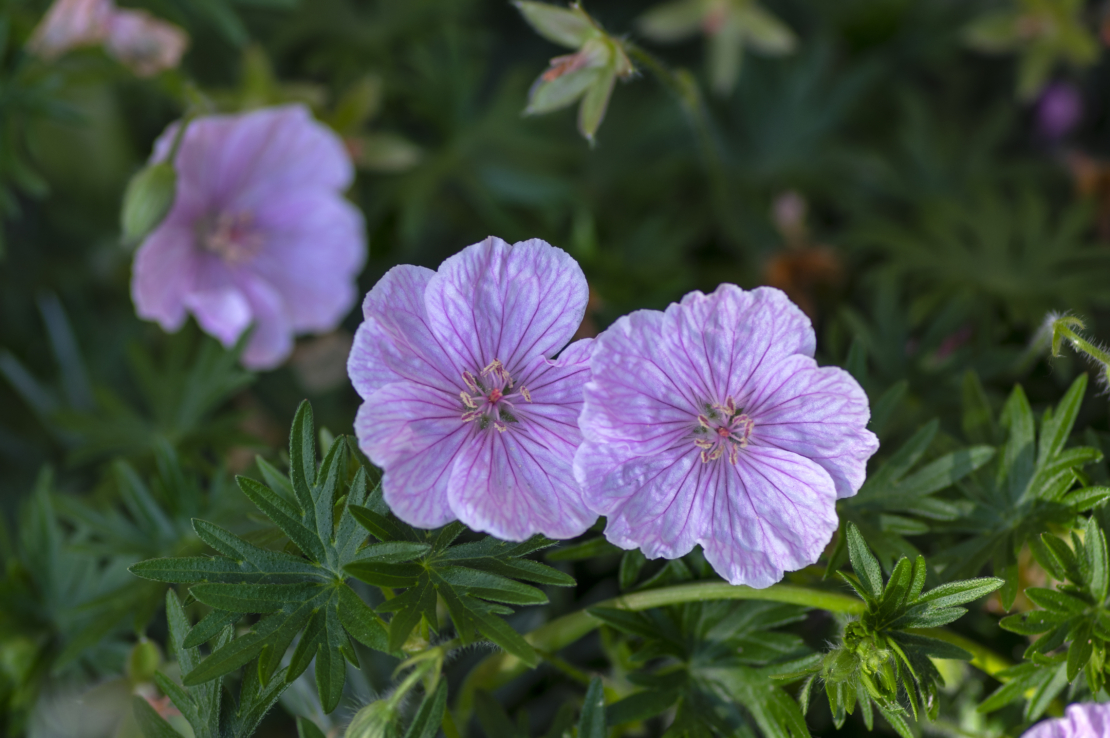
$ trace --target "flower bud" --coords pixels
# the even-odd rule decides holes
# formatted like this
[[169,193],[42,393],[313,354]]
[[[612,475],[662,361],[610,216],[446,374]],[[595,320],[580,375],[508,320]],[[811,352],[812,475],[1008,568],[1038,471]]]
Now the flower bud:
[[144,637],[135,645],[129,653],[125,668],[125,672],[128,679],[132,684],[152,681],[155,673],[161,664],[162,660],[162,654],[157,644]]
[[124,240],[128,242],[138,241],[155,229],[163,220],[173,204],[176,191],[176,173],[172,165],[164,161],[147,166],[132,177],[125,192],[121,215],[121,228]]
[[532,115],[550,112],[569,106],[581,100],[578,121],[579,132],[591,142],[604,116],[616,79],[630,77],[635,70],[621,41],[608,35],[575,3],[567,10],[543,3],[517,2],[517,7],[536,31],[553,42],[578,49],[576,53],[552,58],[548,69],[533,84],[525,114]]
[[398,715],[396,707],[384,700],[379,700],[368,705],[360,710],[349,725],[344,734],[344,738],[388,738],[396,734],[395,722]]

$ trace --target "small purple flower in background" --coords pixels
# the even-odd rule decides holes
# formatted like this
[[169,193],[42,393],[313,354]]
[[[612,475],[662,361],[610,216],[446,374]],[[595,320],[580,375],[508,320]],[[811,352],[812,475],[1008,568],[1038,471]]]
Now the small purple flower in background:
[[1083,107],[1082,99],[1079,92],[1072,84],[1057,82],[1049,86],[1041,95],[1036,105],[1036,117],[1038,131],[1047,138],[1054,141],[1062,138],[1072,131],[1082,117]]
[[446,260],[437,271],[405,264],[391,269],[368,294],[363,306],[365,321],[357,332],[347,371],[363,401],[355,425],[361,448],[384,470],[384,499],[399,518],[412,525],[431,529],[455,520],[505,540],[523,540],[538,532],[560,540],[581,534],[597,518],[587,510],[571,470],[574,454],[582,438],[577,424],[593,339],[583,339],[566,346],[580,324],[588,298],[588,286],[579,265],[565,252],[537,239],[511,245],[493,236]]
[[[253,330],[241,360],[248,368],[265,369],[279,365],[292,351],[294,334],[327,332],[335,328],[357,300],[356,279],[366,255],[362,213],[341,195],[353,180],[353,166],[339,137],[315,120],[304,106],[287,106],[231,116],[213,116],[195,120],[188,125],[176,156],[177,188],[173,207],[161,225],[146,238],[135,256],[131,292],[140,317],[157,321],[166,331],[178,330],[191,312],[203,329],[229,347],[253,324]],[[162,161],[168,156],[178,127],[175,123],[156,143],[152,161]]]
[[696,291],[663,312],[642,310],[622,318],[596,339],[580,422],[584,439],[573,466],[590,509],[608,517],[606,538],[625,549],[640,548],[648,557],[678,558],[700,543],[709,562],[728,582],[763,588],[780,580],[784,572],[815,563],[837,527],[835,500],[856,494],[864,479],[867,459],[878,449],[877,438],[866,428],[870,413],[866,395],[854,379],[840,368],[819,368],[814,360],[815,338],[809,319],[779,290],[765,287],[748,292],[727,283],[708,296]]
[[1064,718],[1049,719],[1039,723],[1023,734],[1023,738],[1105,738],[1110,736],[1110,704],[1100,703],[1080,703],[1068,705]]

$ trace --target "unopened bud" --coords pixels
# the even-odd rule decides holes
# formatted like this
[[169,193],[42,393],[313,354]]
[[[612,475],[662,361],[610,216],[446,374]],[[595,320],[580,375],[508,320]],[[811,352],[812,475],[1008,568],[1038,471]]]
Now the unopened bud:
[[132,242],[140,240],[156,228],[166,216],[173,204],[176,190],[176,172],[169,162],[159,162],[146,167],[132,177],[125,192],[121,214],[121,229],[125,241]]
[[162,654],[157,644],[144,637],[130,650],[125,669],[129,681],[133,683],[147,682],[152,681],[155,673],[161,664],[162,660]]
[[397,709],[387,701],[379,700],[368,705],[360,710],[349,725],[344,734],[344,738],[391,738],[395,733],[395,721],[398,716]]

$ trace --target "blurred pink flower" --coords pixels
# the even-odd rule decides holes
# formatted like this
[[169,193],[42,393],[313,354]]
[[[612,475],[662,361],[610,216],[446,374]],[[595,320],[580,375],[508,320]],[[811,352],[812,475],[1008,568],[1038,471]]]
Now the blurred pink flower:
[[56,0],[32,35],[29,45],[34,52],[47,59],[53,59],[75,48],[99,44],[106,38],[112,15],[116,12],[113,0]]
[[143,10],[118,10],[111,16],[106,44],[109,53],[131,69],[137,75],[143,77],[152,76],[163,70],[177,67],[188,45],[188,35],[176,26],[158,19]]
[[103,44],[107,52],[140,76],[151,76],[163,70],[176,67],[188,45],[188,37],[182,29],[140,10],[117,9],[113,0],[56,0],[34,33],[29,44],[31,50],[46,59],[54,59],[73,49]]
[[[342,196],[354,178],[353,166],[339,136],[315,120],[305,106],[291,105],[240,114],[202,117],[189,123],[174,161],[178,179],[174,206],[159,227],[148,236],[136,253],[131,291],[139,317],[157,321],[166,331],[178,330],[192,312],[201,328],[229,347],[252,325],[254,327],[241,360],[250,369],[270,369],[280,364],[292,353],[294,334],[325,333],[335,329],[357,300],[355,280],[366,257],[362,213]],[[167,159],[179,124],[173,124],[156,143],[152,161]]]
[[1072,131],[1079,122],[1083,113],[1083,103],[1079,91],[1068,83],[1058,82],[1049,86],[1042,94],[1036,105],[1037,126],[1041,134],[1052,141],[1062,138]]

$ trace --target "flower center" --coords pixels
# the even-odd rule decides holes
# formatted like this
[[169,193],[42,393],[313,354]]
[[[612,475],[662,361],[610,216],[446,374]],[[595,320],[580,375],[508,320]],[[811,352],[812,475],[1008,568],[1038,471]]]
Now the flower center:
[[727,455],[729,462],[735,464],[739,457],[739,451],[747,446],[754,427],[754,421],[744,413],[743,408],[737,408],[734,398],[729,396],[723,404],[705,404],[706,413],[697,416],[698,426],[695,430],[694,445],[701,449],[700,457],[704,464]]
[[506,431],[511,423],[519,423],[514,411],[514,402],[521,397],[527,402],[532,402],[529,391],[522,385],[518,388],[514,388],[514,381],[500,360],[496,359],[479,372],[477,377],[469,371],[462,372],[462,379],[466,389],[459,393],[464,407],[461,418],[465,422],[477,421],[482,431],[491,426],[500,432]]
[[218,255],[231,265],[243,264],[253,259],[261,250],[264,238],[253,227],[253,215],[249,212],[226,213],[202,219],[197,226],[197,234],[203,248]]

